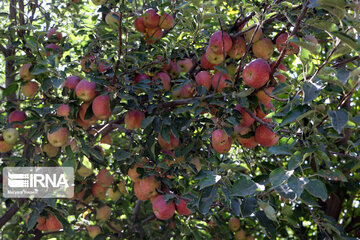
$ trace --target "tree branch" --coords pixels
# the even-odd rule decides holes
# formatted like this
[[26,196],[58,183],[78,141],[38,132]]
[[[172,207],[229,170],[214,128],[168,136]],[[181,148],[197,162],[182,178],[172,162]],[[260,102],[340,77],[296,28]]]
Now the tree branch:
[[16,214],[21,206],[26,202],[27,202],[27,199],[20,199],[14,203],[9,209],[0,219],[0,229]]

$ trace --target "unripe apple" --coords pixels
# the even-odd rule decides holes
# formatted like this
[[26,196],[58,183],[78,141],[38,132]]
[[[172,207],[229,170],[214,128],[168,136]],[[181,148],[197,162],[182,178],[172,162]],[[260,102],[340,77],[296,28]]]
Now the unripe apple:
[[265,85],[266,83],[269,79],[271,70],[269,64],[263,59],[259,58],[252,61],[246,65],[244,69],[242,74],[244,82],[249,86],[253,88],[259,88]]
[[61,59],[62,55],[60,54],[61,52],[59,46],[55,44],[49,44],[45,46],[46,53],[45,51],[46,58],[47,57],[49,57],[54,54],[59,54],[58,57],[58,59]]
[[94,115],[90,118],[89,119],[85,119],[86,113],[89,106],[89,103],[87,102],[85,102],[81,104],[80,109],[78,115],[80,119],[81,122],[87,125],[92,125],[96,123],[98,119],[97,119],[95,115]]
[[110,12],[106,15],[105,20],[105,22],[112,28],[117,30],[119,26],[120,18],[120,14],[116,12]]
[[142,33],[145,33],[146,32],[146,28],[143,21],[143,17],[141,17],[143,16],[139,17],[134,21],[134,25],[136,30]]
[[187,84],[186,84],[181,88],[181,92],[180,94],[182,98],[190,98],[194,96],[196,94],[196,90],[194,86],[190,83]]
[[[248,30],[244,33],[244,37],[246,42],[249,43],[253,34],[255,30],[255,27],[250,30]],[[253,39],[253,43],[257,42],[258,41],[263,38],[263,33],[261,28],[259,28],[255,34],[254,38]]]
[[84,165],[80,165],[82,166],[77,170],[77,174],[81,176],[82,177],[86,177],[90,176],[93,172],[93,168],[91,168],[93,167],[89,168]]
[[228,55],[232,58],[236,60],[240,59],[245,53],[246,45],[245,40],[240,36],[238,36],[232,39],[232,42],[233,40],[232,46],[228,53]]
[[158,194],[156,190],[157,189],[159,189],[161,185],[160,182],[156,180],[154,176],[150,176],[152,177],[147,177],[140,180],[139,185],[140,188],[144,197],[148,199],[149,199],[152,197],[157,195]]
[[3,132],[3,138],[6,143],[11,144],[15,144],[19,136],[19,135],[18,131],[14,128],[9,128],[4,131]]
[[169,219],[174,215],[175,211],[175,206],[174,202],[169,202],[171,203],[167,204],[164,198],[164,195],[160,195],[153,199],[152,201],[152,205],[153,211],[156,217],[161,220],[165,220]]
[[92,239],[95,239],[97,235],[98,236],[102,232],[100,227],[96,226],[88,226],[86,227],[89,235]]
[[139,167],[143,167],[140,165],[142,164],[136,163],[133,167],[128,170],[128,175],[132,181],[136,183],[136,182],[140,182],[139,175],[137,172],[137,168]]
[[[283,33],[279,35],[276,40],[276,45],[279,52],[283,52],[281,51],[286,47],[287,43],[287,40],[289,35],[287,33]],[[298,52],[299,48],[297,45],[292,42],[289,42],[288,46],[285,53],[287,55],[291,55]]]
[[209,47],[214,54],[224,55],[224,50],[226,54],[231,48],[232,46],[232,40],[229,35],[229,34],[223,31],[215,31],[211,36],[209,42]]
[[32,73],[31,75],[30,69],[32,66],[32,64],[28,63],[29,64],[24,64],[20,67],[19,71],[20,77],[21,78],[26,81],[28,81],[32,80],[35,77]]
[[234,236],[235,240],[246,240],[246,232],[243,230],[239,230],[241,231],[236,232]]
[[171,61],[170,65],[170,69],[168,70],[169,76],[170,74],[171,79],[177,79],[180,74],[180,68],[175,62]]
[[223,145],[212,145],[215,151],[221,154],[224,154],[229,152],[231,148],[232,142],[232,138],[230,137],[228,137],[228,141]]
[[56,28],[53,28],[49,29],[49,30],[46,36],[47,36],[48,39],[56,37],[54,38],[56,38],[58,42],[60,42],[62,38],[62,33],[57,31],[57,29]]
[[96,219],[102,221],[106,221],[110,218],[111,214],[111,209],[110,207],[105,205],[105,206],[102,207],[96,210]]
[[97,182],[101,185],[105,187],[106,187],[110,186],[113,182],[114,178],[112,174],[106,169],[101,169],[98,174],[97,177]]
[[156,28],[159,24],[160,17],[154,9],[149,9],[142,15],[144,24],[147,28]]
[[256,58],[262,58],[266,60],[270,59],[274,51],[274,47],[272,42],[271,39],[267,38],[264,38],[254,43],[252,47],[253,52]]
[[90,82],[84,79],[77,84],[77,85],[75,89],[76,96],[80,99],[86,102],[88,102],[92,100],[97,95],[96,88],[96,83],[94,82]]
[[140,129],[141,127],[142,120],[145,118],[145,114],[141,111],[137,110],[131,110],[127,112],[125,116],[124,121],[126,128],[130,130]]
[[96,182],[93,186],[92,184],[91,191],[92,193],[94,197],[95,197],[102,201],[105,200],[106,192],[107,192],[107,188],[101,185],[100,183]]
[[154,75],[153,80],[156,81],[159,79],[161,80],[163,87],[165,91],[169,91],[171,88],[171,79],[168,73],[164,72],[159,72]]
[[212,51],[210,47],[207,47],[205,54],[208,61],[212,64],[217,65],[221,64],[224,60],[225,59],[223,54],[217,54]]
[[154,44],[154,43],[162,38],[163,32],[161,28],[157,27],[155,28],[148,28],[146,34],[145,39],[147,44]]
[[122,228],[122,226],[119,222],[111,221],[110,220],[109,225],[112,227],[109,227],[109,229],[110,231],[115,233],[120,232],[121,232]]
[[228,223],[229,225],[230,230],[234,232],[238,231],[239,230],[241,225],[240,224],[240,220],[238,218],[234,217],[232,217],[229,221]]
[[161,136],[160,132],[158,135],[158,141],[163,150],[174,150],[179,144],[179,136],[177,139],[174,135],[170,130],[170,142],[165,141]]
[[271,101],[271,97],[270,97],[263,91],[265,90],[271,95],[274,88],[275,87],[270,87],[263,89],[255,93],[255,94],[257,97],[259,101],[260,102],[264,104],[266,106],[268,106]]
[[107,0],[92,0],[92,2],[93,4],[98,6],[101,5],[105,4]]
[[212,83],[212,79],[213,77],[211,73],[207,71],[200,71],[195,77],[196,82],[198,86],[202,85],[203,86],[209,91],[211,87]]
[[162,29],[167,30],[171,29],[174,25],[174,19],[172,15],[167,13],[163,13],[160,17],[159,22],[159,27]]
[[[275,76],[273,77],[277,78],[280,83],[282,83],[286,81],[286,76],[283,74],[279,74],[275,75],[274,73]],[[279,69],[283,71],[287,71],[287,69],[284,64],[280,63],[277,69]],[[270,65],[272,72],[275,65],[276,62],[271,62]]]
[[25,125],[19,124],[11,124],[14,122],[23,122],[26,118],[27,117],[25,113],[26,112],[15,110],[9,114],[9,124],[13,126],[11,127],[17,128],[21,128]]
[[46,219],[46,226],[48,231],[57,231],[63,228],[62,224],[59,221],[54,215],[50,214],[49,215],[48,219]]
[[49,157],[51,158],[57,156],[58,152],[59,154],[60,148],[58,147],[56,147],[49,143],[48,143],[44,145],[43,145],[42,149],[45,154]]
[[57,111],[57,115],[59,116],[68,117],[70,112],[70,108],[68,104],[62,104],[58,107]]
[[184,199],[181,198],[179,203],[180,204],[176,205],[176,209],[179,214],[182,215],[186,216],[192,214],[192,212],[187,208],[187,204]]
[[261,125],[257,127],[255,133],[255,139],[260,145],[265,147],[269,147],[273,146],[277,144],[279,140],[279,136],[274,133],[274,132],[263,125]]
[[110,98],[108,94],[104,95],[101,95],[96,97],[93,102],[92,105],[92,109],[94,114],[97,119],[104,120],[108,119],[111,115],[112,113],[110,107]]
[[115,189],[113,188],[109,188],[107,193],[109,198],[114,201],[117,201],[121,196],[123,194],[127,193],[127,191],[125,185],[125,181],[121,181],[118,185],[117,184]]
[[187,73],[192,68],[193,64],[192,60],[188,58],[185,58],[185,59],[177,61],[177,63],[179,67],[181,72]]
[[32,98],[36,95],[39,88],[39,84],[36,81],[32,80],[31,81],[25,82],[21,87],[21,91],[24,96],[28,98]]
[[62,127],[51,133],[49,132],[48,131],[47,136],[49,143],[56,147],[61,147],[63,146],[68,142],[70,133],[69,134],[69,130],[66,128]]
[[5,141],[2,135],[0,135],[0,153],[2,153],[9,152],[11,149],[12,151],[12,149],[14,145],[12,144],[10,144],[6,142]]
[[144,74],[136,74],[133,79],[133,80],[135,83],[139,83],[143,80],[147,79],[150,80],[150,77],[148,75]]
[[200,63],[203,68],[209,70],[213,70],[215,65],[215,64],[210,63],[207,59],[206,54],[207,53],[204,53],[201,58],[201,59]]
[[222,92],[222,91],[225,87],[229,87],[232,85],[226,81],[228,81],[232,82],[232,80],[228,74],[218,71],[216,71],[212,79],[212,87],[213,89],[217,89],[217,92]]
[[95,62],[95,57],[93,56],[86,56],[88,57],[83,57],[80,62],[81,67],[82,71],[86,72],[84,73],[88,73],[92,70],[91,67]]
[[77,85],[80,81],[81,79],[77,76],[74,75],[72,76],[67,77],[66,81],[65,81],[64,85],[68,90],[73,89],[74,91]]

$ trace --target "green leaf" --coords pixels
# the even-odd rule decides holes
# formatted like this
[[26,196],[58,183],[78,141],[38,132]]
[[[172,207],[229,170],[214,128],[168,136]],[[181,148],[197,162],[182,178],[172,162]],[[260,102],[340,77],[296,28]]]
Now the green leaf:
[[336,131],[340,134],[342,130],[343,127],[347,124],[348,120],[348,113],[343,109],[341,109],[337,111],[333,111],[329,110],[328,113],[328,114],[331,119],[332,123],[332,125]]
[[205,215],[209,213],[209,210],[211,205],[215,199],[217,194],[218,187],[214,185],[204,189],[201,194],[199,201],[199,212]]
[[305,189],[313,196],[321,199],[324,201],[326,200],[328,196],[327,191],[325,184],[321,181],[317,179],[312,179],[305,185]]
[[144,129],[148,127],[153,121],[155,117],[156,116],[152,116],[148,117],[142,120],[141,125],[142,128]]
[[166,142],[170,143],[170,128],[166,126],[163,126],[161,132],[161,136]]
[[114,158],[117,160],[123,160],[131,157],[131,153],[120,149],[116,149],[115,151]]
[[304,97],[303,104],[309,103],[310,102],[317,98],[321,92],[321,86],[315,83],[307,82],[303,85],[303,89]]
[[3,91],[3,95],[6,96],[10,95],[16,92],[18,88],[18,84],[14,82],[12,83],[4,90]]
[[319,170],[316,174],[319,176],[323,177],[328,180],[332,181],[336,181],[347,182],[347,178],[346,177],[340,170],[336,169],[334,170]]
[[255,182],[245,177],[241,176],[238,181],[236,181],[232,187],[231,193],[231,197],[232,196],[244,197],[249,195],[253,195],[257,189],[257,186]]
[[202,178],[199,182],[200,190],[204,189],[205,188],[213,185],[217,183],[221,178],[221,176],[215,174],[215,172],[209,172],[209,173],[206,177]]
[[313,112],[309,106],[307,105],[300,105],[298,106],[287,113],[283,119],[283,120],[280,125],[281,126],[283,126],[289,123],[291,123],[295,121],[298,121],[307,116]]
[[39,211],[36,209],[30,214],[30,218],[29,216],[27,227],[28,231],[32,229],[36,224],[38,220],[39,215]]
[[292,189],[298,198],[300,197],[303,191],[304,187],[308,180],[305,178],[298,178],[294,176],[291,176],[288,180],[288,182],[287,182],[290,189]]
[[45,66],[40,64],[36,64],[32,70],[31,72],[33,75],[37,75],[48,72],[48,68]]
[[292,175],[293,171],[287,171],[281,168],[277,168],[270,173],[269,178],[270,182],[274,187],[278,186],[285,181]]
[[341,32],[331,32],[332,35],[338,37],[340,39],[348,46],[352,49],[356,51],[360,51],[360,47],[356,40],[349,36]]

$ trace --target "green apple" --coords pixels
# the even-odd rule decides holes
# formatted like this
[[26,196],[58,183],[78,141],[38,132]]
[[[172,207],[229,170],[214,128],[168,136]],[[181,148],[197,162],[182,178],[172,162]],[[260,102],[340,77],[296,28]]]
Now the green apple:
[[92,0],[93,4],[96,5],[102,5],[108,0]]
[[19,135],[18,131],[14,128],[8,128],[10,129],[6,129],[3,133],[3,137],[6,143],[13,144],[15,144],[19,136]]

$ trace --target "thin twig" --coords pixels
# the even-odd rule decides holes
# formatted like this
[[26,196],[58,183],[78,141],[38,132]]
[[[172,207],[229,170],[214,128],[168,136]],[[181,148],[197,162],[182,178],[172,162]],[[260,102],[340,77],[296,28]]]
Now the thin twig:
[[288,99],[285,99],[279,98],[271,94],[264,88],[263,90],[266,95],[269,96],[269,97],[281,102],[288,102]]

